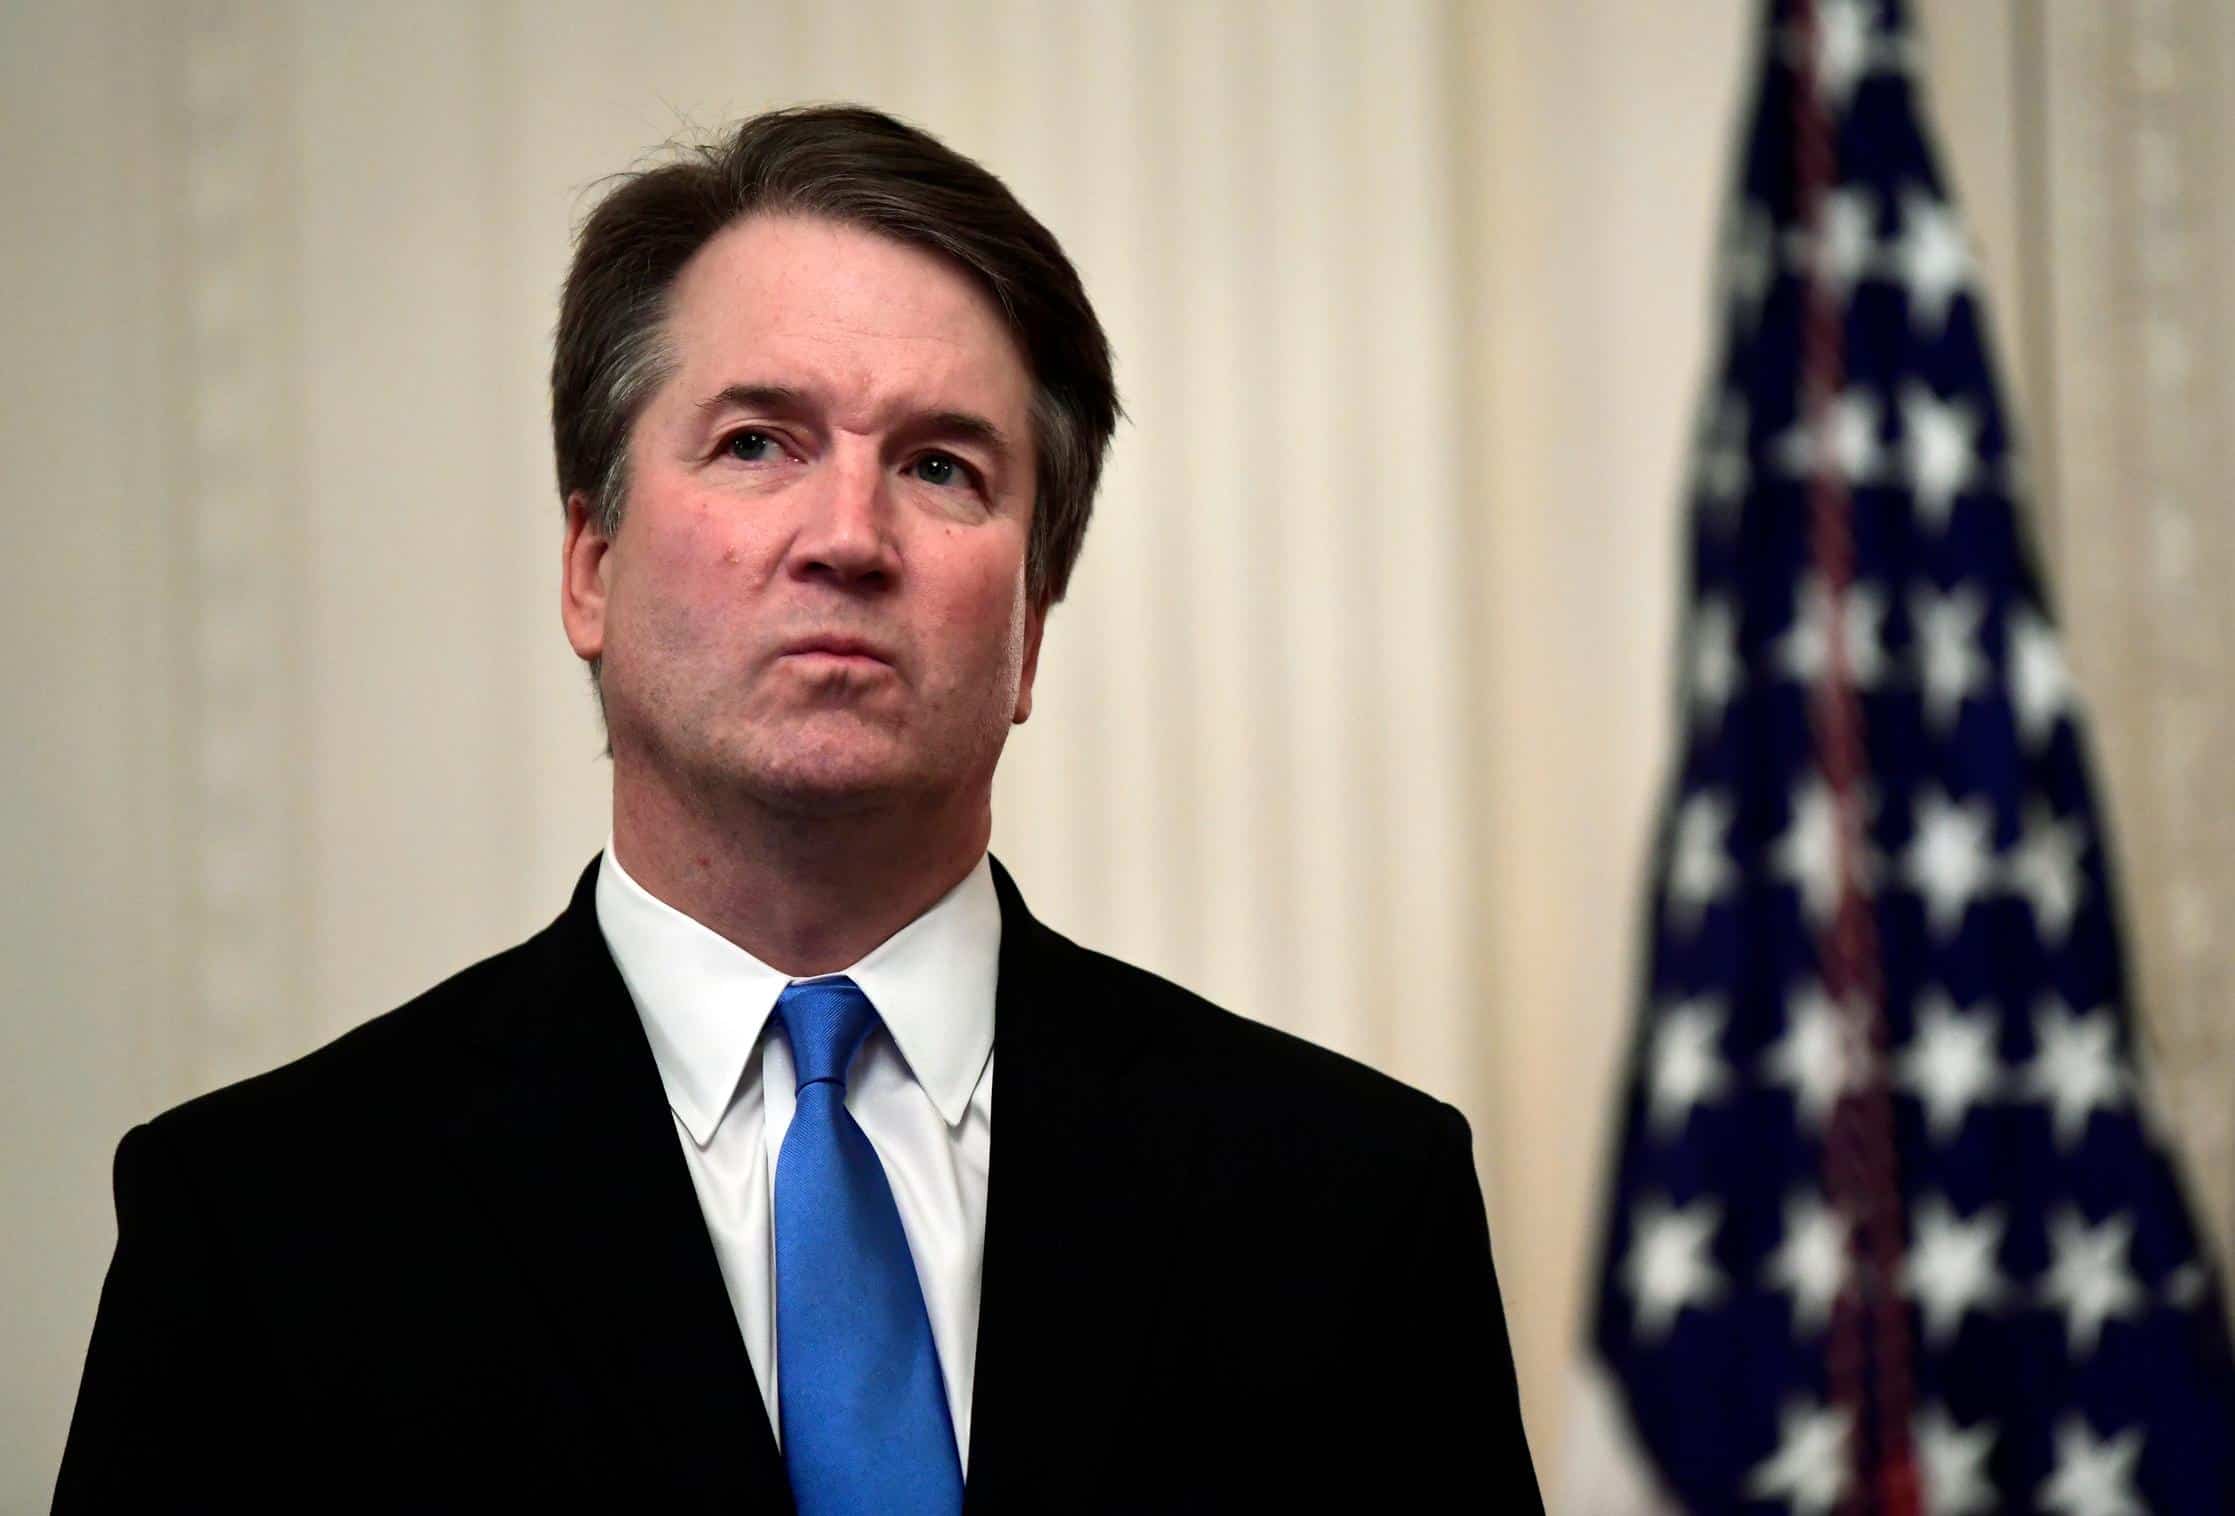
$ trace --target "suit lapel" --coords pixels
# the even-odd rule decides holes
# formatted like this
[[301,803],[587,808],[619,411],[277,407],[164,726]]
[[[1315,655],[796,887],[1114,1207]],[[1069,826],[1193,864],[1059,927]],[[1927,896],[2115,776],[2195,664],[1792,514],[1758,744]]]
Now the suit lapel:
[[604,1401],[610,1424],[647,1459],[648,1488],[704,1492],[732,1508],[790,1510],[789,1488],[642,1026],[596,923],[593,861],[566,912],[540,939],[543,1005],[530,1007],[510,1063],[511,1079],[498,1085],[486,1116],[502,1158],[491,1175],[491,1204],[512,1210],[507,1235],[519,1239],[522,1283],[542,1290],[549,1324],[571,1347],[590,1393]]
[[1171,1175],[1184,1171],[1192,1130],[1152,1104],[1144,1062],[1153,1051],[1134,1036],[1087,954],[1031,918],[1006,870],[993,864],[1004,925],[996,1003],[995,1112],[965,1514],[979,1516],[1051,1486],[1079,1488],[1113,1457],[1126,1457],[1125,1428],[1135,1423],[1170,1274]]
[[[518,1240],[520,1272],[617,1432],[644,1458],[651,1488],[701,1492],[732,1508],[791,1510],[789,1488],[643,1031],[596,923],[593,862],[563,916],[536,941],[539,1004],[515,1022],[481,1120],[496,1156],[485,1189],[501,1235]],[[1176,1210],[1171,1177],[1187,1171],[1194,1132],[1154,1100],[1148,1057],[1084,952],[1032,919],[1007,871],[994,862],[1004,927],[996,999],[996,1137],[991,1165],[965,1516],[983,1516],[1028,1491],[1069,1483],[1126,1455],[1170,1285]]]

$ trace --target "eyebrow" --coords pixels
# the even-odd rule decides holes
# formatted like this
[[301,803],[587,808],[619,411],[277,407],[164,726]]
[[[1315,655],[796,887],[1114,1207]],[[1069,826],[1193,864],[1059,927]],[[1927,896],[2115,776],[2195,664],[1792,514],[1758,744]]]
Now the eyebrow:
[[710,413],[727,408],[773,411],[784,414],[796,414],[806,409],[806,399],[802,392],[787,386],[735,383],[696,403],[701,413]]
[[942,411],[923,418],[917,426],[909,428],[929,438],[974,443],[988,451],[1000,465],[1006,468],[1012,460],[1012,450],[1006,437],[996,425],[989,420],[968,412]]
[[[992,454],[997,464],[1006,469],[1013,461],[1016,452],[1006,435],[992,420],[968,411],[943,410],[911,419],[900,430],[910,438],[973,443]],[[696,404],[702,415],[728,409],[760,411],[780,416],[801,416],[812,408],[805,392],[785,385],[732,383]]]

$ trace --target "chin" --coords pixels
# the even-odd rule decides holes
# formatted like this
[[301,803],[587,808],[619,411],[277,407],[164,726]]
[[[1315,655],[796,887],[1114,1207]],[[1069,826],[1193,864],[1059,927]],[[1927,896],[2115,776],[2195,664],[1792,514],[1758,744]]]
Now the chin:
[[777,773],[758,773],[744,778],[741,787],[764,807],[777,813],[804,819],[834,818],[878,809],[907,793],[909,787],[884,774],[782,771]]
[[842,817],[880,810],[915,799],[933,800],[953,790],[972,764],[962,757],[969,745],[952,733],[907,733],[859,719],[832,720],[822,713],[808,720],[741,722],[719,739],[670,748],[666,769],[683,786],[720,805],[740,802],[763,811],[804,820]]
[[814,734],[796,733],[774,743],[758,743],[725,777],[769,809],[802,817],[837,816],[877,808],[919,787],[909,756],[878,742],[817,740]]

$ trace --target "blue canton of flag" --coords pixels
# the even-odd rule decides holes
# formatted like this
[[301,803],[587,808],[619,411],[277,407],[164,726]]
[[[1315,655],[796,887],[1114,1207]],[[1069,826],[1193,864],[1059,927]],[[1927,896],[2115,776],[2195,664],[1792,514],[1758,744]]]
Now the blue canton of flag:
[[2235,1511],[2235,1388],[2219,1296],[2144,1095],[2100,808],[2094,800],[2071,681],[2025,534],[2009,420],[1992,378],[1974,262],[1923,132],[1919,48],[1896,0],[1771,0],[1736,207],[1721,248],[1723,348],[1696,452],[1676,779],[1658,846],[1645,998],[1624,1109],[1591,1340],[1663,1489],[1692,1512],[2054,1512],[2066,1516]]

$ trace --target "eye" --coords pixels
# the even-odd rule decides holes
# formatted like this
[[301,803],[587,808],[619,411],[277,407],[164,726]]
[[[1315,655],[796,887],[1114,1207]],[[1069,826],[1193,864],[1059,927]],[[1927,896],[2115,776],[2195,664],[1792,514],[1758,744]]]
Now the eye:
[[768,432],[748,427],[733,433],[723,439],[720,450],[722,455],[742,462],[755,463],[772,461],[785,455],[780,441]]
[[952,456],[944,453],[932,452],[920,456],[908,465],[907,472],[910,476],[939,487],[973,483],[973,478],[967,466]]

